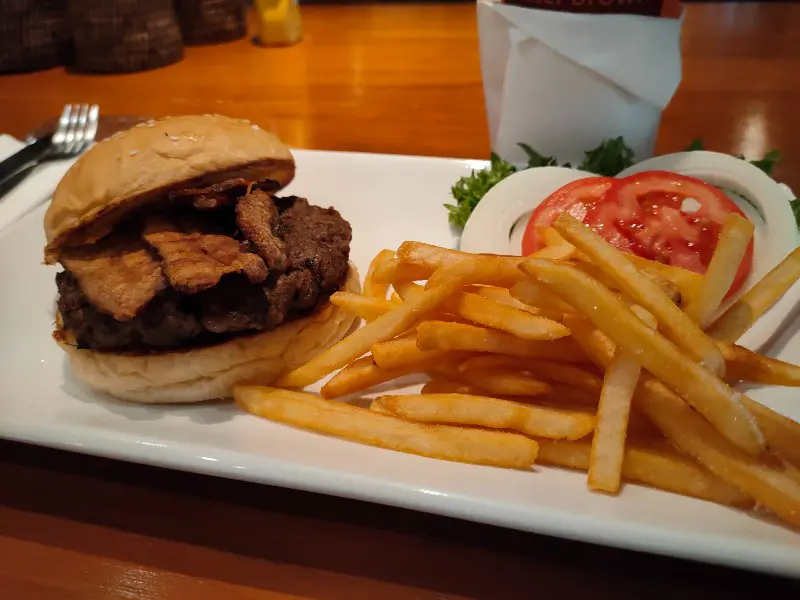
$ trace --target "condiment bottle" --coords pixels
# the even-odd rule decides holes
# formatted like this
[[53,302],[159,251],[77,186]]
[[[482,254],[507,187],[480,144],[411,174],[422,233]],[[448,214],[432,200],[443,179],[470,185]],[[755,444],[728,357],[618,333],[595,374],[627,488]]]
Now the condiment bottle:
[[258,21],[259,30],[255,41],[262,45],[268,46],[291,45],[297,43],[302,37],[302,23],[296,0],[255,0],[255,5]]

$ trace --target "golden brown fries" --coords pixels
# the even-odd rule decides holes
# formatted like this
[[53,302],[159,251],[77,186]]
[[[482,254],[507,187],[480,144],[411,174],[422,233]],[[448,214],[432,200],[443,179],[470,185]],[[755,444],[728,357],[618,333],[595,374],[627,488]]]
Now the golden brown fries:
[[745,381],[784,386],[800,387],[800,366],[756,353],[741,346],[719,342],[719,346],[726,360],[726,371],[727,379],[731,381]]
[[569,335],[569,330],[559,322],[533,315],[521,310],[495,301],[477,294],[467,293],[460,293],[448,306],[449,310],[454,314],[474,323],[513,334],[521,339],[536,340],[549,340],[561,338]]
[[375,274],[381,271],[389,261],[394,259],[395,255],[393,251],[385,249],[378,253],[372,261],[369,267],[364,281],[363,290],[364,296],[385,299],[388,292],[390,282],[375,282]]
[[530,468],[535,461],[538,445],[534,440],[519,434],[478,429],[414,423],[343,403],[321,399],[313,395],[272,388],[241,386],[234,389],[234,396],[238,404],[247,411],[267,419],[375,446],[439,459],[520,469]]
[[753,237],[754,229],[753,223],[736,213],[730,213],[726,219],[713,255],[696,297],[685,309],[686,314],[696,322],[704,329],[708,326],[733,283],[741,262]]
[[[657,318],[660,328],[669,339],[690,355],[694,357],[713,373],[720,375],[724,375],[724,361],[715,344],[653,281],[640,275],[638,270],[625,256],[610,245],[600,236],[569,214],[561,214],[554,225],[561,235],[573,244],[611,277],[627,295]],[[530,269],[535,263],[527,260],[528,272],[532,274]]]
[[340,292],[333,293],[330,298],[331,303],[336,306],[367,321],[373,321],[382,315],[396,307],[396,304],[389,300],[348,292]]
[[426,315],[440,307],[467,282],[462,272],[454,268],[452,277],[438,286],[407,300],[401,305],[354,332],[328,350],[322,353],[304,365],[282,377],[277,384],[282,387],[304,387],[317,381],[361,356],[377,343],[387,340],[405,331]]
[[531,358],[544,358],[555,361],[574,362],[581,362],[585,360],[579,349],[567,338],[551,341],[523,340],[505,332],[470,325],[438,321],[425,321],[418,326],[417,346],[423,350],[461,350],[477,352],[491,352]]
[[537,360],[514,356],[495,354],[476,356],[460,364],[459,371],[464,372],[474,370],[509,369],[532,372],[548,381],[557,381],[593,394],[599,394],[602,388],[603,383],[601,379],[590,372],[575,365]]
[[527,272],[535,276],[583,313],[599,328],[613,322],[613,327],[606,327],[606,334],[621,347],[635,355],[644,367],[677,392],[719,429],[722,434],[737,446],[752,454],[758,454],[765,449],[764,439],[754,420],[742,403],[741,395],[700,365],[686,357],[668,340],[648,327],[621,302],[615,294],[577,269],[549,261],[531,259],[521,266]]
[[408,420],[432,423],[461,424],[516,431],[528,435],[546,438],[574,440],[582,438],[590,434],[594,426],[594,417],[583,413],[553,409],[482,396],[443,393],[426,395],[392,395],[380,396],[374,402],[398,416]]
[[[625,450],[622,465],[622,477],[628,481],[641,483],[655,488],[741,508],[752,508],[753,503],[752,499],[735,487],[714,476],[675,451],[651,449],[634,445],[628,445]],[[567,442],[541,439],[539,443],[538,463],[587,471],[590,463],[591,443],[586,441]]]
[[[370,263],[363,294],[335,293],[331,302],[368,322],[364,327],[278,381],[284,387],[302,387],[331,375],[318,396],[297,391],[242,386],[235,390],[237,401],[249,411],[275,421],[391,449],[449,460],[527,469],[539,452],[539,462],[586,471],[589,489],[616,494],[624,480],[741,508],[764,507],[789,523],[800,527],[800,424],[732,389],[722,378],[800,387],[800,367],[752,352],[732,343],[800,277],[800,250],[791,255],[705,332],[699,327],[709,321],[729,287],[751,235],[752,225],[738,218],[730,218],[706,276],[619,252],[583,225],[562,215],[554,226],[539,231],[546,246],[533,257],[475,255],[416,242],[404,242],[396,252],[384,250]],[[331,398],[381,392],[367,410]],[[408,376],[430,377],[418,395],[386,392],[416,382]]]
[[782,261],[762,279],[754,285],[733,304],[717,319],[710,326],[707,331],[709,335],[718,340],[732,343],[736,341],[768,310],[789,290],[800,277],[800,248],[797,248]]
[[521,397],[534,396],[539,396],[550,392],[551,388],[548,384],[520,371],[509,369],[496,368],[489,370],[471,369],[463,370],[459,370],[460,376],[469,383],[495,396],[517,396]]
[[606,372],[598,408],[596,429],[593,437],[588,475],[588,484],[590,488],[611,493],[617,493],[620,487],[625,446],[632,399],[638,383],[641,367],[636,355],[624,349],[618,349]]

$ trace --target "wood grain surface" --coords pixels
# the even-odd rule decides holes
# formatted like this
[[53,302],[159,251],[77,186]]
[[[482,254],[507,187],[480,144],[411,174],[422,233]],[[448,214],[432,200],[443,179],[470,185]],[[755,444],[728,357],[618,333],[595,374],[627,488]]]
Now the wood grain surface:
[[[753,574],[559,540],[362,503],[127,464],[0,441],[0,599],[134,599],[344,599],[395,600],[562,598],[744,598],[797,597],[798,583]],[[489,150],[481,85],[473,4],[416,6],[303,6],[306,40],[296,47],[265,50],[244,41],[213,47],[189,48],[184,62],[159,71],[115,77],[80,77],[58,70],[0,78],[0,131],[22,136],[59,111],[64,102],[97,102],[105,114],[158,116],[167,114],[219,112],[249,118],[277,131],[290,144],[297,147],[485,158]],[[800,6],[752,4],[688,5],[684,36],[684,77],[680,90],[664,115],[658,149],[662,152],[680,149],[697,136],[710,148],[753,156],[778,147],[785,158],[776,176],[800,189]]]

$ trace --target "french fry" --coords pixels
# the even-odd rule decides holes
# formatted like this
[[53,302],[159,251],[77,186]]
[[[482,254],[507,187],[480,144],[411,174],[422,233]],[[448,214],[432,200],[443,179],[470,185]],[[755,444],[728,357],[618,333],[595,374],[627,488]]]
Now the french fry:
[[685,313],[704,329],[709,325],[714,315],[731,287],[743,258],[752,240],[754,229],[753,223],[737,213],[730,213],[726,219],[713,255],[709,264],[696,298],[686,306]]
[[473,353],[455,353],[449,350],[433,351],[423,351],[418,349],[416,335],[410,335],[401,338],[397,338],[376,344],[371,349],[372,356],[376,365],[383,369],[389,370],[400,369],[410,369],[420,371],[424,371],[427,366],[443,359],[468,358]]
[[390,301],[396,304],[402,304],[403,300],[397,293],[396,291],[392,291],[392,292],[390,296]]
[[415,423],[339,402],[325,400],[312,395],[272,388],[240,386],[234,389],[234,396],[238,404],[247,411],[270,420],[359,442],[388,449],[446,460],[527,470],[534,464],[538,448],[537,442],[523,435],[490,430]]
[[567,260],[575,256],[576,249],[572,244],[566,243],[558,245],[547,246],[536,251],[529,255],[531,257],[541,258],[555,260]]
[[468,265],[472,268],[471,279],[468,283],[508,287],[521,277],[517,266],[523,258],[510,256],[471,254],[442,248],[417,242],[404,242],[398,249],[398,258],[405,263],[430,269],[436,271],[428,279],[427,288],[437,285],[440,280],[445,280],[448,276],[440,270],[443,266]]
[[765,406],[745,396],[744,399],[745,405],[755,418],[765,437],[770,450],[782,458],[792,463],[795,467],[800,468],[800,423],[788,418]]
[[[800,482],[795,481],[792,476],[764,465],[729,442],[714,427],[664,384],[647,374],[642,374],[634,399],[634,408],[639,410],[680,450],[690,456],[716,476],[739,489],[783,519],[796,526],[800,526]],[[596,343],[597,337],[587,336],[582,333],[574,338],[592,357],[593,362],[604,369],[612,361],[613,351],[607,352],[607,346]]]
[[708,334],[715,339],[732,343],[736,341],[749,330],[753,323],[775,304],[794,284],[800,277],[800,248],[797,248],[735,302],[718,318],[707,329]]
[[641,272],[650,275],[662,288],[662,282],[666,281],[669,282],[678,288],[682,305],[684,306],[693,301],[697,294],[703,279],[702,275],[677,267],[654,261],[651,261],[633,254],[625,254],[626,258]]
[[363,290],[364,296],[385,299],[387,295],[389,282],[374,282],[375,274],[383,269],[387,262],[395,258],[395,253],[390,250],[383,250],[375,256],[371,262],[364,280]]
[[594,417],[581,413],[545,408],[482,396],[455,394],[431,394],[427,395],[388,395],[378,397],[377,402],[392,413],[404,419],[432,423],[460,424],[516,431],[528,435],[546,438],[574,440],[584,437],[592,432],[594,425]]
[[405,263],[398,259],[393,257],[381,265],[374,274],[373,279],[374,283],[379,284],[393,284],[399,281],[413,281],[426,280],[433,273],[434,269],[423,266]]
[[476,388],[466,383],[450,378],[443,376],[438,376],[425,383],[419,393],[424,394],[457,393],[461,394],[480,395],[485,391]]
[[491,352],[531,358],[541,358],[554,361],[573,362],[581,362],[585,360],[583,354],[568,337],[552,341],[530,340],[523,340],[505,332],[469,325],[439,321],[424,321],[417,328],[417,345],[422,350],[462,350],[476,352]]
[[374,320],[393,309],[398,305],[386,299],[347,292],[340,291],[331,295],[330,300],[332,304],[369,322]]
[[393,282],[393,288],[400,298],[404,301],[411,295],[419,294],[424,292],[424,286],[408,280],[402,280]]
[[357,360],[341,370],[335,375],[321,388],[320,393],[323,398],[332,399],[356,393],[414,372],[409,369],[382,369],[374,363],[372,356],[368,355]]
[[373,399],[369,406],[370,411],[386,415],[397,418],[399,417]]
[[720,342],[719,346],[726,360],[726,376],[729,381],[744,381],[775,385],[796,387],[800,386],[800,366],[756,353],[741,346]]
[[614,358],[606,371],[598,408],[596,430],[593,437],[588,474],[588,484],[591,489],[612,493],[618,493],[621,482],[626,439],[632,399],[639,380],[641,365],[635,354],[623,349],[618,349]]
[[576,269],[548,261],[532,259],[523,264],[522,269],[535,276],[580,311],[618,345],[636,356],[643,366],[689,402],[697,410],[702,414],[728,439],[737,446],[752,454],[758,454],[765,449],[764,439],[755,421],[743,404],[741,395],[700,365],[689,359],[665,338],[648,327],[637,317],[608,289]]
[[494,354],[470,358],[459,365],[459,372],[465,372],[476,370],[509,369],[532,372],[549,381],[556,381],[567,384],[578,389],[594,394],[599,394],[603,385],[602,379],[585,370],[573,365],[506,355]]
[[[649,278],[641,277],[637,269],[625,256],[610,245],[603,238],[570,215],[562,213],[554,224],[555,228],[617,283],[626,294],[656,317],[659,323],[660,328],[669,339],[691,356],[695,358],[714,374],[724,375],[724,360],[714,342]],[[528,274],[533,274],[534,266],[543,262],[532,259],[525,262]]]
[[[666,450],[654,450],[629,444],[625,450],[622,465],[622,476],[625,480],[644,484],[656,488],[740,508],[752,508],[753,503],[752,499],[735,487],[714,476],[680,454]],[[540,464],[564,467],[586,471],[590,463],[591,443],[583,440],[568,442],[541,439],[539,443],[539,452],[537,460]]]
[[524,278],[514,284],[510,291],[512,297],[530,306],[545,310],[555,311],[562,314],[567,313],[575,313],[575,308],[554,295],[547,287],[534,280],[528,278]]
[[538,235],[546,246],[559,246],[570,243],[560,235],[556,229],[550,226],[543,226],[536,229]]
[[495,301],[477,294],[467,293],[461,293],[449,304],[449,308],[454,314],[474,323],[513,334],[522,339],[533,340],[553,340],[569,335],[569,330],[559,322],[533,315],[513,307]]
[[440,307],[464,285],[464,278],[469,276],[469,271],[455,267],[451,272],[451,277],[441,285],[409,298],[401,305],[382,315],[375,320],[358,329],[329,349],[323,352],[304,365],[282,377],[276,385],[282,387],[305,387],[353,361],[364,354],[375,344],[390,339],[407,330],[426,316]]
[[500,396],[518,396],[522,397],[533,396],[538,396],[548,393],[551,389],[549,385],[526,374],[516,370],[495,368],[490,370],[469,370],[463,371],[459,370],[461,377],[471,384],[493,395]]

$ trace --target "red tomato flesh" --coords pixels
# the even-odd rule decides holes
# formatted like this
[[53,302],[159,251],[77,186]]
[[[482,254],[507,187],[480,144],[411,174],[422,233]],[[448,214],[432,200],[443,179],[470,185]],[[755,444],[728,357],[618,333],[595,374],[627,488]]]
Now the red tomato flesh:
[[[744,216],[743,212],[719,189],[695,178],[662,171],[648,171],[620,179],[597,177],[576,181],[556,191],[539,205],[532,215],[524,234],[522,246],[523,255],[530,254],[544,246],[538,235],[537,228],[551,225],[561,213],[566,212],[584,222],[618,249],[649,259],[704,274],[715,250],[721,229],[728,214],[734,212]],[[751,240],[729,293],[733,293],[742,286],[752,267],[753,244]]]

